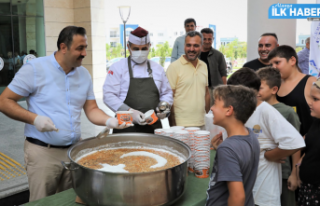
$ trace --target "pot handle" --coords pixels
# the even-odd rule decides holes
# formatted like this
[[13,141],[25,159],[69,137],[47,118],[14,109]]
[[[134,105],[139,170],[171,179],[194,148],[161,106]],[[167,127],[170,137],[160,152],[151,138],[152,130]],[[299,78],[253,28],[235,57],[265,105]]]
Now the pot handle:
[[79,167],[72,168],[71,165],[72,165],[71,162],[67,162],[61,161],[62,166],[67,170],[72,171],[79,169]]

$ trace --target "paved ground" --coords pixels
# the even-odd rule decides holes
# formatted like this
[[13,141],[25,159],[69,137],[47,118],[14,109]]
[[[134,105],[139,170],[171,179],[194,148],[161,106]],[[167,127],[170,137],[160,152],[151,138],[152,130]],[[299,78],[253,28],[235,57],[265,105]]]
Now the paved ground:
[[[24,165],[24,153],[23,149],[24,141],[24,123],[23,123],[10,119],[0,112],[0,167],[2,162],[1,157],[12,164],[13,162],[8,159],[1,156],[1,152],[16,161],[22,165]],[[1,172],[0,176],[3,180],[0,179],[0,199],[24,191],[28,190],[28,185],[27,178],[25,174],[24,175],[21,167],[19,172],[19,170],[5,163],[7,165],[13,170],[7,169],[8,172],[4,172],[0,169]],[[92,137],[98,134],[104,127],[98,126],[93,125],[86,117],[82,110],[81,121],[81,128],[82,138],[87,138]],[[108,115],[113,116],[114,114],[103,102],[100,94],[96,94],[98,106],[108,114]],[[164,128],[169,127],[167,119],[166,121],[162,121]],[[19,102],[22,107],[26,108],[27,106],[25,101]],[[13,175],[17,177],[10,176],[12,177],[8,180],[3,174],[7,176]],[[13,164],[18,168],[18,165]]]

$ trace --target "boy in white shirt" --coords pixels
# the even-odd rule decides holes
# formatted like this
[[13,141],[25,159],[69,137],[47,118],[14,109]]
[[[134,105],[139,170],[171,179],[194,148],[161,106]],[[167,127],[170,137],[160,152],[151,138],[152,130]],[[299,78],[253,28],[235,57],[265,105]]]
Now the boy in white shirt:
[[[267,103],[257,99],[257,106],[255,111],[246,123],[245,126],[251,129],[256,135],[260,144],[260,153],[258,173],[253,192],[255,204],[259,206],[281,206],[280,199],[282,185],[281,162],[287,157],[293,154],[305,146],[304,140],[297,130],[273,107]],[[228,80],[227,84],[234,85],[243,85],[253,89],[258,93],[260,87],[261,81],[257,74],[249,68],[242,68],[235,72]]]

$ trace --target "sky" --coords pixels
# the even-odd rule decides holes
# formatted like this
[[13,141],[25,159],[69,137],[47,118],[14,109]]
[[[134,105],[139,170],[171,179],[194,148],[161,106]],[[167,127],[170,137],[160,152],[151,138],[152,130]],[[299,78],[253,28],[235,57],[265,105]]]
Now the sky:
[[[106,0],[105,3],[106,11],[105,15],[106,19],[106,29],[113,27],[118,27],[122,22],[119,13],[118,6],[126,5],[131,6],[131,13],[127,24],[137,24],[147,29],[152,27],[167,28],[177,28],[183,30],[183,23],[185,19],[191,17],[196,19],[197,25],[206,27],[210,24],[216,25],[217,31],[217,39],[225,37],[237,37],[241,41],[247,41],[247,0],[201,0],[197,1],[193,0],[118,0]],[[306,20],[297,20],[296,41],[298,41],[298,34],[309,34],[311,29],[310,28],[311,23]],[[297,3],[316,3],[316,0],[298,0]]]

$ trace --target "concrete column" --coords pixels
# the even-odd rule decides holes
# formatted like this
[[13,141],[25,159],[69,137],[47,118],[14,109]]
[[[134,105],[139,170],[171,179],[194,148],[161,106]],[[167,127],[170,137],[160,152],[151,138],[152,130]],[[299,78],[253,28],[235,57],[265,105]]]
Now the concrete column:
[[93,83],[93,87],[97,98],[102,97],[102,89],[106,76],[106,54],[105,31],[105,7],[104,5],[106,1],[104,0],[91,0],[91,33],[92,55],[92,66],[93,74],[92,72]]
[[[261,0],[248,0],[247,3],[248,12],[247,23],[247,61],[250,61],[254,59],[259,57],[257,50],[258,50],[258,40],[261,34],[269,32],[276,33],[278,38],[279,45],[287,45],[291,46],[295,49],[296,39],[296,19],[268,19],[268,11],[269,7],[273,4],[279,3],[279,0],[267,0],[269,1]],[[284,0],[280,2],[283,4],[292,4],[297,3],[297,0]]]
[[105,23],[104,8],[104,0],[82,0],[80,3],[78,0],[74,0],[74,24],[85,28],[87,32],[88,42],[87,55],[83,61],[83,66],[87,68],[91,75],[92,76],[94,92],[95,92],[97,98],[102,97],[102,88],[106,75],[106,56],[105,33],[105,29],[104,21]]
[[58,36],[61,30],[65,27],[70,25],[74,25],[74,13],[73,0],[45,0],[43,1],[44,7],[44,19],[45,33],[46,51],[46,55],[50,55],[55,51],[57,50],[57,42]]
[[104,0],[44,0],[46,44],[46,54],[51,55],[53,51],[57,50],[56,44],[60,31],[65,27],[71,25],[80,26],[86,29],[88,41],[87,55],[83,61],[83,65],[90,73],[92,77],[94,92],[100,97],[102,93],[102,88],[106,75],[106,56],[105,33],[105,27],[104,23],[105,19],[104,12]]

